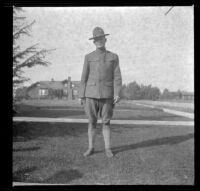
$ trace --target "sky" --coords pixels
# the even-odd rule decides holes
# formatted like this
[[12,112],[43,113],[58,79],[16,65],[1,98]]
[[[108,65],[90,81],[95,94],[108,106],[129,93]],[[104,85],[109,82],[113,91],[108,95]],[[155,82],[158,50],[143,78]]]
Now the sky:
[[135,81],[139,84],[156,86],[162,91],[166,88],[172,91],[176,91],[179,89],[183,91],[194,91],[194,6],[174,6],[168,14],[164,14],[171,8],[168,6],[155,7],[24,7],[23,15],[27,17],[27,24],[35,20],[35,24],[31,28],[31,37],[25,37],[21,38],[20,43],[22,48],[38,43],[40,48],[51,49],[56,49],[44,58],[52,63],[49,67],[39,66],[26,69],[24,75],[32,79],[24,85],[29,85],[38,81],[49,80],[63,80],[71,76],[72,80],[79,81],[81,78],[82,69],[85,55],[95,50],[95,46],[89,38],[93,36],[92,31],[97,26],[102,27],[105,33],[111,34],[107,37],[106,49],[117,54],[118,54],[122,77],[123,84],[127,84],[131,82]]

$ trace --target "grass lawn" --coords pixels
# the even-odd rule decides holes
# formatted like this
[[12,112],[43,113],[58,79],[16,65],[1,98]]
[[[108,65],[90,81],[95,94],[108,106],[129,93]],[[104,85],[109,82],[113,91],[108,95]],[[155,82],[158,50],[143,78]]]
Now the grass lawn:
[[[189,185],[194,184],[194,127],[190,126],[164,126],[142,125],[111,125],[111,136],[112,150],[115,156],[111,159],[107,158],[104,152],[104,144],[100,124],[98,124],[96,141],[95,146],[96,150],[93,156],[86,158],[82,155],[87,148],[87,124],[73,123],[58,123],[36,122],[14,122],[13,131],[13,181],[24,182],[53,183],[76,184],[80,185],[95,184],[131,184],[136,185],[140,184],[183,185]],[[53,117],[76,118],[86,118],[84,110],[76,101],[72,102],[61,100],[54,101],[50,100],[35,100],[31,101],[25,101],[18,105],[18,116],[37,117]],[[166,113],[159,109],[155,109],[139,106],[125,102],[122,102],[115,107],[113,119],[120,119],[129,120],[129,119],[144,120],[192,121],[191,119]]]
[[19,104],[32,106],[39,107],[80,107],[80,103],[79,105],[78,100],[71,100],[71,101],[59,99],[34,99],[32,100],[22,100],[17,103]]
[[111,134],[112,150],[115,155],[111,160],[105,156],[103,139],[100,126],[98,124],[96,141],[95,145],[96,151],[93,155],[87,158],[83,157],[83,153],[87,148],[87,124],[52,123],[14,122],[13,133],[13,181],[26,182],[55,183],[64,183],[73,185],[92,184],[131,184],[135,185],[139,184],[184,185],[189,185],[194,184],[194,127],[188,126],[160,126],[128,125],[111,125]]
[[[154,109],[136,105],[135,104],[121,103],[115,107],[113,118],[113,119],[140,120],[154,120],[175,121],[192,121],[192,119],[163,112],[161,109]],[[37,106],[21,104],[22,105],[18,105],[18,112],[19,112],[16,116],[30,117],[34,117],[65,118],[74,118],[85,119],[87,118],[85,113],[84,110],[83,106],[70,105],[66,105],[60,106],[62,105],[46,106]]]
[[[119,107],[124,107],[124,106],[128,107],[136,105],[134,104],[136,103],[140,103],[158,106],[160,108],[164,108],[162,107],[174,109],[179,111],[183,111],[193,113],[194,111],[194,101],[184,100],[159,100],[155,101],[147,100],[125,100],[121,100],[119,104]],[[58,107],[79,108],[81,107],[77,100],[71,100],[73,101],[55,99],[53,100],[42,99],[40,100],[23,100],[17,103],[19,104],[32,106],[39,107]]]

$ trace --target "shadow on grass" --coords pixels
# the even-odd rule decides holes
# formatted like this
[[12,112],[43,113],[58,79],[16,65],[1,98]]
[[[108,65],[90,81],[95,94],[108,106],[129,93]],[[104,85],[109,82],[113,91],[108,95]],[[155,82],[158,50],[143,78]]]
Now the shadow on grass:
[[73,169],[69,169],[71,170],[63,170],[56,173],[51,177],[42,181],[42,183],[64,183],[62,184],[68,183],[73,180],[76,179],[81,178],[83,177],[83,173],[82,173],[75,169],[75,170]]
[[118,154],[117,153],[129,150],[131,150],[139,148],[155,146],[170,144],[177,144],[188,140],[193,138],[194,136],[194,134],[192,133],[189,134],[177,136],[166,137],[150,140],[145,141],[138,143],[127,145],[120,146],[116,147],[112,147],[112,150],[114,154]]
[[32,167],[27,167],[23,169],[18,170],[13,173],[13,181],[20,182],[27,182],[27,181],[29,178],[29,174],[36,170],[38,168],[34,166]]
[[152,128],[152,126],[148,126],[134,125],[125,125],[127,126],[123,125],[111,125],[111,129],[110,127],[111,132],[119,134],[126,133],[127,130],[133,130],[135,128],[141,128],[139,129],[144,128],[142,129],[147,128]]
[[136,125],[132,124],[121,125],[117,124],[111,124],[111,132],[116,133],[120,133],[118,134],[124,133],[128,130],[132,130],[137,128],[140,129],[150,129],[155,128],[158,126],[152,125],[138,125],[134,124]]
[[27,148],[17,148],[12,150],[15,152],[20,152],[23,151],[21,152],[26,151],[33,151],[38,150],[41,148],[39,147],[31,147]]
[[13,127],[13,142],[28,141],[32,139],[36,139],[40,137],[60,137],[69,136],[78,137],[82,135],[83,134],[87,133],[87,124],[85,123],[56,123],[38,122],[14,122]]

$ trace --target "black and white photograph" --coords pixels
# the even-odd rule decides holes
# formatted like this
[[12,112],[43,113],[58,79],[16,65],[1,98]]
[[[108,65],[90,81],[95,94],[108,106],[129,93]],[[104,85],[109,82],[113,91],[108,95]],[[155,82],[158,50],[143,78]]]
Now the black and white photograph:
[[33,7],[13,6],[13,37],[12,41],[13,51],[12,77],[13,101],[12,110],[13,114],[12,155],[12,187],[31,185],[195,185],[194,152],[194,5],[190,6],[139,6],[47,7]]

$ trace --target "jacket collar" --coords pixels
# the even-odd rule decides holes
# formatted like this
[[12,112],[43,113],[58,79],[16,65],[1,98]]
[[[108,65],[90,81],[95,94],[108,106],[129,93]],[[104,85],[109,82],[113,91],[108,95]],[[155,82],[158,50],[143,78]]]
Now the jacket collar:
[[106,48],[104,47],[105,48],[100,48],[102,49],[97,48],[96,51],[98,53],[105,53],[106,52]]

